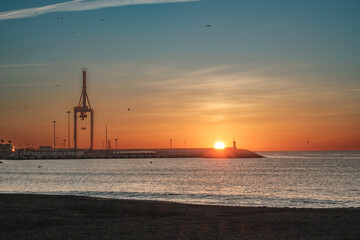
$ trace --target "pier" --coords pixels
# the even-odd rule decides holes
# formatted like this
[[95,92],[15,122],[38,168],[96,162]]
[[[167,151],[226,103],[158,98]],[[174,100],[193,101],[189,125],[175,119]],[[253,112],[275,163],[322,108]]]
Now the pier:
[[0,156],[4,159],[20,160],[35,159],[91,159],[122,158],[262,158],[258,154],[245,149],[227,148],[223,149],[203,148],[154,149],[97,149],[93,150],[89,149],[55,149],[41,148],[37,149],[25,148],[23,149],[18,149],[14,151],[8,151]]

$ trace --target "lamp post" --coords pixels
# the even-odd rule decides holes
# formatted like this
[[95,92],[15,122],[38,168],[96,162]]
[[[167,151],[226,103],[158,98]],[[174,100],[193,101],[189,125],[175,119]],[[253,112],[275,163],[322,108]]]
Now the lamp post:
[[[68,111],[67,110],[68,118],[68,147],[70,150],[70,113],[72,112]],[[65,149],[65,146],[64,147]]]
[[53,121],[54,127],[54,149],[56,149],[56,136],[55,127],[56,121],[55,120]]
[[117,141],[118,139],[116,137],[115,142],[115,149],[117,149]]

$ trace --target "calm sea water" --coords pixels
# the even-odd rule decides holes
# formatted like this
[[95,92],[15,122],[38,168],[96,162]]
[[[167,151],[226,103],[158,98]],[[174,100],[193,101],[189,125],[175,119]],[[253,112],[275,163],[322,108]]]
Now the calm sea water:
[[199,158],[187,159],[100,159],[78,160],[36,160],[14,161],[4,160],[0,167],[0,192],[7,193],[34,193],[75,195],[123,199],[163,200],[187,203],[246,206],[331,208],[340,207],[360,207],[360,151],[355,152],[259,152],[267,158],[257,159],[203,159]]

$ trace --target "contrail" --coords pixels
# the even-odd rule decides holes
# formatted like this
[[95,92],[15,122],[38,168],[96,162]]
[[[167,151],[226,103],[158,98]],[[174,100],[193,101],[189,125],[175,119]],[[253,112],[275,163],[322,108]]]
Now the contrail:
[[79,11],[93,10],[103,8],[118,7],[130,5],[151,4],[172,3],[187,2],[202,1],[200,0],[74,0],[71,1],[39,7],[14,10],[10,11],[0,12],[0,21],[3,20],[23,18],[34,17],[40,15],[56,12]]

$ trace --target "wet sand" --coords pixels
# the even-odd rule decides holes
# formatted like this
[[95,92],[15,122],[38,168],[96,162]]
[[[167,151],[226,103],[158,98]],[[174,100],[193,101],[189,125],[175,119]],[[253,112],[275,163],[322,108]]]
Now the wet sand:
[[124,200],[115,200],[81,197],[14,194],[0,194],[0,239],[138,239],[338,239],[360,239],[360,209],[303,209],[281,208],[233,207],[182,204],[167,202]]

